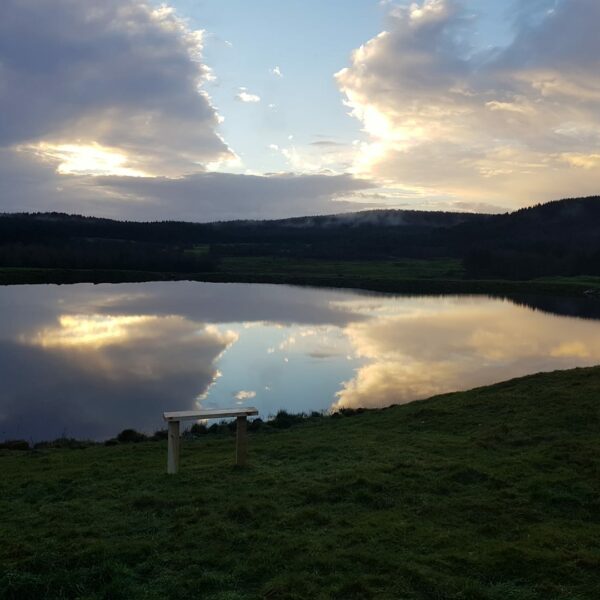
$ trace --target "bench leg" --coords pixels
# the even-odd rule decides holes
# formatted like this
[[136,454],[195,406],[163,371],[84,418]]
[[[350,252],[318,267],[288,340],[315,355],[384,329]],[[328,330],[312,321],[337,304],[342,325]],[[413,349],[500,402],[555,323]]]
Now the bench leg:
[[167,472],[169,474],[175,474],[178,472],[179,464],[180,430],[180,425],[179,421],[168,421],[168,449]]
[[243,466],[246,464],[247,450],[247,437],[246,433],[247,429],[247,418],[244,416],[239,416],[236,420],[236,466]]

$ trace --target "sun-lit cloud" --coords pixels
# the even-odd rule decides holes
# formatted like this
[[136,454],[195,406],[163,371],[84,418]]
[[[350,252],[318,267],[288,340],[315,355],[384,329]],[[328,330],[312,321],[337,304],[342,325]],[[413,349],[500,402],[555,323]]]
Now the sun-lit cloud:
[[353,163],[356,153],[353,145],[339,142],[315,142],[301,145],[293,143],[293,136],[288,136],[289,144],[283,145],[272,144],[269,146],[272,151],[277,152],[283,157],[291,170],[302,173],[335,173],[339,174],[348,173],[353,170]]
[[600,19],[600,4],[594,0],[544,1],[522,4],[514,15],[515,27],[512,39],[501,48],[481,49],[475,45],[476,24],[468,3],[455,0],[424,0],[390,8],[386,29],[354,51],[350,65],[335,75],[351,115],[360,121],[368,139],[357,146],[353,172],[375,178],[390,188],[396,185],[419,191],[421,196],[445,197],[447,201],[492,202],[511,207],[561,197],[596,193],[600,187],[600,170],[596,169],[600,131],[600,44],[595,25]]
[[257,103],[261,101],[261,97],[256,94],[251,93],[244,87],[240,87],[237,94],[235,96],[236,99],[244,103]]
[[283,78],[283,75],[281,70],[279,66],[272,67],[274,68],[269,69],[269,72],[276,77],[281,78]]
[[56,172],[62,175],[94,175],[98,176],[105,175],[147,177],[151,174],[130,166],[130,159],[123,153],[116,149],[104,147],[96,143],[84,145],[76,144],[51,144],[42,142],[34,145],[20,147],[19,150],[27,152],[33,152],[45,160],[57,163]]
[[238,404],[241,404],[247,400],[255,398],[257,394],[256,391],[246,390],[241,390],[233,394],[234,399],[236,400]]

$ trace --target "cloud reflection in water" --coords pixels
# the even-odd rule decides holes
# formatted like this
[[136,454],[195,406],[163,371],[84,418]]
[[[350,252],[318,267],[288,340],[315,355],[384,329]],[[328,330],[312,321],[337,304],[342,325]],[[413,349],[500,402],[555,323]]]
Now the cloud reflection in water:
[[114,285],[20,286],[0,288],[0,438],[50,439],[65,434],[81,438],[106,439],[127,426],[150,432],[162,426],[161,412],[170,410],[254,404],[264,417],[281,409],[304,411],[357,406],[375,407],[403,403],[440,393],[487,384],[538,371],[600,363],[600,320],[557,316],[506,301],[480,297],[395,297],[359,292],[280,286],[170,282]]
[[407,402],[445,392],[463,390],[531,373],[600,363],[600,323],[533,311],[506,301],[475,297],[457,298],[424,298],[401,301],[404,305],[400,312],[392,301],[382,299],[375,309],[376,316],[370,320],[349,324],[346,328],[347,335],[357,355],[367,360],[337,393],[333,408],[350,407],[378,407]]
[[0,400],[4,418],[0,422],[0,437],[15,436],[39,438],[56,437],[63,434],[99,439],[112,436],[120,429],[131,426],[150,431],[162,426],[160,415],[167,406],[194,408],[196,398],[206,392],[218,375],[216,364],[221,356],[239,338],[233,331],[192,321],[180,316],[139,316],[66,314],[58,316],[56,325],[45,326],[32,334],[21,334],[16,343],[4,341],[0,346],[1,363],[0,375],[5,384]]

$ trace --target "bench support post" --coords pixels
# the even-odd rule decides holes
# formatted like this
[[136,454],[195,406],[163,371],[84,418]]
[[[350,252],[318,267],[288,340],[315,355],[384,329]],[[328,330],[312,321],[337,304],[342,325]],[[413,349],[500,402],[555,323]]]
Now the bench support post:
[[179,466],[180,435],[180,421],[168,421],[168,450],[167,473],[170,474],[176,474],[178,470]]
[[256,407],[236,408],[167,412],[163,412],[163,419],[168,423],[168,443],[167,474],[174,474],[178,472],[180,464],[180,422],[188,420],[211,419],[236,417],[236,450],[235,465],[240,466],[245,466],[247,458],[247,417],[260,414]]
[[247,428],[247,420],[246,416],[238,416],[236,420],[236,466],[245,466],[247,454],[247,438],[246,434]]

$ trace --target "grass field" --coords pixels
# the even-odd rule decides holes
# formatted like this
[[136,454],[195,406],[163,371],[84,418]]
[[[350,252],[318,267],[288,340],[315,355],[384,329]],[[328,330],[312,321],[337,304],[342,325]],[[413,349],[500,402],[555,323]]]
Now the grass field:
[[165,475],[166,443],[148,442],[78,450],[0,451],[0,598],[161,599],[165,598],[248,599],[415,599],[564,600],[597,599],[600,584],[600,367],[531,376],[468,392],[451,394],[412,404],[347,416],[319,418],[282,431],[250,435],[250,467],[238,470],[232,466],[234,441],[229,435],[208,435],[183,443],[181,474]]
[[270,257],[226,257],[221,259],[220,271],[227,273],[296,274],[330,277],[342,277],[381,279],[385,280],[412,279],[463,279],[464,271],[460,260],[446,258],[425,260],[405,259],[399,259],[391,261],[340,261],[293,259]]
[[591,289],[595,288],[600,290],[600,277],[594,276],[586,276],[564,277],[555,276],[557,277],[549,277],[541,278],[537,281],[543,282],[560,283],[568,285],[582,285]]
[[446,258],[425,260],[415,259],[404,259],[389,261],[335,261],[263,257],[222,257],[218,271],[203,276],[206,281],[228,281],[287,284],[364,289],[384,292],[418,294],[446,294],[475,293],[503,295],[530,293],[571,296],[580,296],[590,289],[600,290],[600,277],[557,277],[522,281],[506,280],[475,280],[466,278],[460,260]]
[[[331,261],[258,256],[254,257],[222,257],[214,271],[203,273],[154,272],[148,271],[52,269],[20,268],[0,268],[0,285],[50,283],[74,283],[78,282],[109,283],[176,280],[186,280],[218,282],[266,283],[361,289],[402,294],[458,294],[462,293],[507,295],[527,293],[570,296],[581,296],[589,289],[600,291],[600,277],[553,277],[524,281],[464,279],[464,269],[459,260],[445,258],[424,260],[410,259],[401,259],[390,261]],[[205,253],[205,248],[199,248],[198,253]]]

